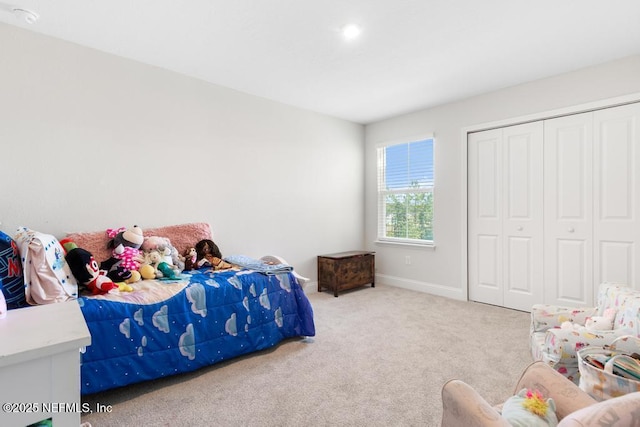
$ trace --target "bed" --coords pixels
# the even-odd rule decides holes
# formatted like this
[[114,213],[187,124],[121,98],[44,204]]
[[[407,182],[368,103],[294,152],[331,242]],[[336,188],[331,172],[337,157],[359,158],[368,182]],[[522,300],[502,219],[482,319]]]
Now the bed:
[[[135,383],[191,371],[241,355],[269,348],[287,338],[315,336],[315,329],[312,307],[302,288],[304,279],[291,269],[264,270],[234,265],[234,269],[215,271],[205,268],[184,272],[178,280],[143,280],[133,284],[134,292],[115,292],[104,295],[79,297],[78,301],[92,337],[92,343],[81,353],[81,394],[86,395]],[[195,223],[144,230],[145,236],[152,235],[167,237],[180,252],[202,239],[212,238],[208,224]],[[106,247],[107,239],[104,233],[75,233],[68,235],[77,245],[92,252],[97,260],[107,256]],[[283,259],[273,256],[266,256],[262,261],[270,261],[269,266]]]

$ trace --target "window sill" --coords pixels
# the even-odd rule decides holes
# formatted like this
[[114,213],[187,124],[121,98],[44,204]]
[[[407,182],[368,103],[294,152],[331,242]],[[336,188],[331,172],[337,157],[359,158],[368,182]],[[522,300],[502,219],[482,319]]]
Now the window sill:
[[404,247],[419,248],[423,248],[433,250],[435,250],[436,246],[435,243],[417,243],[397,241],[375,240],[374,244],[378,245],[389,246]]

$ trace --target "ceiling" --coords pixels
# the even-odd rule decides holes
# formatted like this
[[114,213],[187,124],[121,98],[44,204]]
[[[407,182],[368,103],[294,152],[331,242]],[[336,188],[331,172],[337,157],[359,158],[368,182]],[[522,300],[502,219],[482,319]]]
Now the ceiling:
[[[364,124],[565,72],[640,53],[640,0],[440,0],[91,0],[15,0],[10,4],[35,11],[41,17],[35,24],[27,24],[8,12],[0,10],[0,21],[12,25],[180,73],[233,89],[310,110]],[[358,24],[363,30],[359,38],[346,42],[339,30],[348,23]]]

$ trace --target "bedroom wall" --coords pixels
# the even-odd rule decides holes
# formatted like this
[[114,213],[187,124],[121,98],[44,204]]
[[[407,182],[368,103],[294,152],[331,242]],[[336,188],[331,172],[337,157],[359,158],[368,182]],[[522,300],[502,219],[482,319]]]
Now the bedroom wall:
[[[463,130],[471,126],[514,118],[630,94],[637,94],[640,100],[640,55],[513,87],[382,121],[366,126],[365,171],[365,236],[367,248],[376,251],[377,277],[378,282],[466,300],[466,221],[464,214],[466,207],[466,141],[463,137]],[[376,243],[376,144],[383,142],[432,132],[436,134],[435,165],[436,180],[434,220],[435,248],[421,248],[380,244]],[[405,256],[411,257],[411,265],[405,265]]]
[[60,237],[70,231],[91,231],[136,224],[146,227],[201,221],[210,223],[223,254],[243,254],[257,257],[268,253],[281,255],[302,274],[316,280],[316,254],[360,248],[363,242],[364,166],[363,151],[364,129],[360,125],[298,109],[45,36],[0,23],[2,50],[0,57],[0,149],[3,183],[0,187],[0,229],[12,236],[19,224]]

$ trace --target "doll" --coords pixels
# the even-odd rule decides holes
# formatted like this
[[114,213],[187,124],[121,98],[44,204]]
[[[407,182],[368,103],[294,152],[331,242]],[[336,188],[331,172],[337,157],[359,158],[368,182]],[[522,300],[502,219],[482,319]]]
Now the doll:
[[230,264],[222,260],[222,255],[217,245],[211,239],[203,239],[197,243],[195,247],[196,253],[196,269],[205,266],[209,266],[216,270],[228,269],[232,267]]

